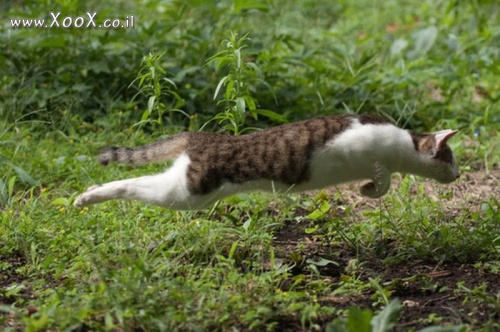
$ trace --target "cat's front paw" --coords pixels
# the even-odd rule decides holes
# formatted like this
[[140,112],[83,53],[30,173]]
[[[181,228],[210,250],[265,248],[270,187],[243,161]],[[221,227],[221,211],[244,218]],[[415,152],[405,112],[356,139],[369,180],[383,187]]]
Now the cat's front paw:
[[384,195],[389,190],[384,190],[380,187],[377,187],[374,182],[369,182],[362,186],[360,190],[360,193],[365,196],[372,198],[378,198]]
[[89,187],[85,192],[80,195],[74,200],[73,205],[77,207],[84,207],[90,205],[94,203],[92,197],[93,199],[92,191],[97,188],[101,186],[99,185],[96,185]]

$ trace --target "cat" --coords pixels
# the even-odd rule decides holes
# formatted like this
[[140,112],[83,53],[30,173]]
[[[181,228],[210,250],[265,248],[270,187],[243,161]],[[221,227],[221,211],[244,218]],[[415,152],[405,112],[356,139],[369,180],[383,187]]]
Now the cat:
[[460,176],[452,151],[446,143],[458,131],[444,130],[429,134],[415,134],[400,128],[376,116],[368,115],[336,115],[309,119],[239,136],[200,132],[185,132],[151,144],[135,148],[110,147],[100,151],[99,162],[104,165],[113,162],[133,164],[174,160],[173,165],[163,173],[116,181],[92,186],[74,200],[74,205],[80,207],[115,199],[132,199],[176,210],[201,209],[225,197],[242,192],[257,190],[280,192],[298,192],[323,188],[350,181],[370,179],[359,189],[362,195],[372,198],[382,197],[389,190],[391,173],[398,172],[409,173],[436,180],[442,183],[451,183]]

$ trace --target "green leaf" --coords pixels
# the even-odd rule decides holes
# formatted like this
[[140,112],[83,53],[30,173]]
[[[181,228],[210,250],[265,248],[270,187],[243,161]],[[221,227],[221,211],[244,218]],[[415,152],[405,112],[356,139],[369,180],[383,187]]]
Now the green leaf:
[[149,100],[148,101],[148,112],[151,114],[153,111],[155,103],[156,97],[157,96],[150,96]]
[[26,289],[26,286],[22,284],[13,284],[6,287],[5,288],[5,295],[8,297],[14,296],[20,293]]
[[237,96],[237,92],[235,88],[234,89],[235,83],[235,81],[231,80],[229,80],[226,89],[226,93],[225,91],[224,97],[226,100],[231,101]]
[[101,73],[111,73],[111,71],[109,67],[108,62],[102,61],[97,61],[95,62],[90,62],[88,65],[88,69],[98,74]]
[[242,11],[251,9],[255,9],[259,10],[266,11],[268,10],[268,6],[266,2],[267,1],[259,0],[235,0],[234,3],[234,13],[239,15]]
[[68,206],[69,204],[69,202],[67,198],[63,197],[59,197],[51,201],[51,205],[62,206]]
[[255,117],[256,119],[257,114],[255,113],[256,109],[256,105],[255,100],[254,98],[248,95],[244,96],[244,98],[248,108],[252,113]]
[[155,66],[150,66],[149,69],[150,69],[151,77],[154,81],[155,77]]
[[218,95],[220,90],[224,84],[225,82],[229,77],[230,76],[226,76],[222,78],[219,82],[216,88],[213,99],[215,100],[216,99]]
[[142,75],[140,78],[140,80],[138,84],[139,89],[141,87],[143,87],[141,86],[145,83],[144,82],[148,76],[149,75]]
[[245,99],[242,97],[238,97],[236,100],[236,109],[237,111],[240,115],[244,115],[246,110],[246,106]]
[[108,311],[105,315],[105,326],[109,329],[113,328],[115,326],[113,322],[113,319],[110,313]]
[[11,163],[9,163],[9,165],[17,174],[20,178],[22,182],[27,183],[33,186],[38,184],[38,181],[31,177],[25,170],[18,166],[14,165]]
[[371,332],[371,322],[373,314],[371,310],[368,309],[362,310],[356,307],[352,307],[348,309],[347,323],[348,331],[365,332]]
[[259,67],[253,62],[248,62],[244,63],[250,68],[255,71],[258,75],[262,75],[262,73]]
[[145,110],[142,115],[141,120],[141,122],[143,122],[147,120],[151,112],[148,111],[150,110]]
[[378,314],[374,317],[371,323],[372,329],[373,332],[387,332],[391,331],[396,322],[399,312],[402,306],[400,301],[396,299],[392,301]]
[[234,54],[235,52],[236,62],[236,67],[238,70],[241,66],[241,50],[239,49],[235,49]]
[[305,233],[308,234],[312,234],[318,230],[319,229],[319,225],[314,225],[314,227],[310,227],[305,229]]
[[0,201],[1,203],[5,203],[8,199],[8,197],[6,185],[4,180],[0,178]]
[[287,121],[286,117],[273,111],[265,109],[256,109],[252,112],[261,115],[270,119],[273,120],[284,123],[284,122],[288,122]]
[[12,176],[9,180],[8,185],[8,196],[11,197],[12,197],[14,191],[14,187],[16,179],[16,176]]
[[162,80],[173,86],[173,87],[177,89],[177,87],[174,81],[170,79],[164,77],[163,79],[162,77]]
[[243,226],[242,226],[245,231],[248,232],[248,230],[252,222],[252,220],[253,219],[249,218],[244,222]]
[[307,258],[306,263],[311,264],[315,266],[323,267],[329,265],[327,264],[332,264],[338,266],[340,264],[334,261],[323,258],[320,257],[319,260],[315,261],[312,259],[308,259]]
[[321,218],[331,209],[331,206],[328,201],[327,203],[326,201],[322,203],[320,207],[316,209],[311,213],[304,218],[308,219],[317,220]]
[[234,254],[237,248],[239,243],[238,240],[234,242],[232,243],[234,244],[232,244],[228,254],[228,258],[231,259],[234,257]]
[[400,39],[396,39],[392,44],[390,48],[390,55],[393,56],[397,56],[401,55],[404,50],[408,47],[408,41],[402,38],[398,38]]
[[437,28],[433,26],[417,31],[414,36],[415,42],[415,51],[420,52],[418,53],[424,54],[428,52],[432,47],[435,43],[437,38],[438,32]]

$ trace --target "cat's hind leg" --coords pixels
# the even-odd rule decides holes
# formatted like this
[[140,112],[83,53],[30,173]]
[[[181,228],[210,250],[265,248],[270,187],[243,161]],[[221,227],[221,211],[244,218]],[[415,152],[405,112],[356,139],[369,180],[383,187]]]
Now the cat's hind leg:
[[166,173],[110,182],[90,187],[83,193],[76,198],[73,204],[78,207],[82,207],[103,202],[114,199],[121,199],[136,200],[155,205],[163,206],[175,209],[184,208],[185,203],[190,194],[181,181],[175,182],[175,179],[169,179],[167,172]]
[[189,158],[186,156],[179,157],[171,168],[164,173],[110,182],[99,185],[92,186],[76,198],[73,204],[79,207],[86,206],[114,199],[119,199],[138,200],[147,203],[174,209],[187,209],[196,208],[193,204],[191,195],[188,189],[187,184],[186,170],[189,163]]

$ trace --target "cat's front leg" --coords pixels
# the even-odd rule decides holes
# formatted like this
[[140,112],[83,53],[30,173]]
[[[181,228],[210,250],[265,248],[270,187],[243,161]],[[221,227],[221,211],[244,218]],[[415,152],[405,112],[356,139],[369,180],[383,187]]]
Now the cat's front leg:
[[372,198],[378,198],[382,196],[387,193],[390,187],[390,173],[384,165],[379,162],[375,162],[373,165],[373,181],[366,184],[361,187],[360,191],[362,195]]

